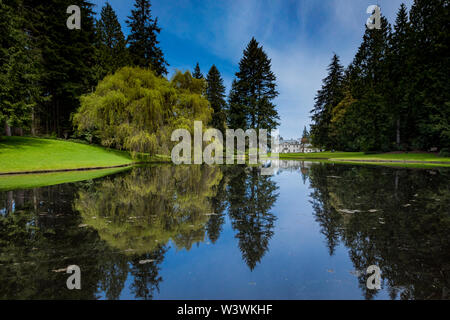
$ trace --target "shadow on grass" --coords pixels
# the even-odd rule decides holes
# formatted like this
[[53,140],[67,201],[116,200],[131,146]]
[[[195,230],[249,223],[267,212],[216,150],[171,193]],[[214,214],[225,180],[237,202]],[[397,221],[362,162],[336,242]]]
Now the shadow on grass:
[[37,138],[17,137],[14,136],[10,137],[1,137],[0,140],[0,153],[6,149],[14,149],[28,147],[42,147],[49,144],[51,142],[49,142],[44,139]]

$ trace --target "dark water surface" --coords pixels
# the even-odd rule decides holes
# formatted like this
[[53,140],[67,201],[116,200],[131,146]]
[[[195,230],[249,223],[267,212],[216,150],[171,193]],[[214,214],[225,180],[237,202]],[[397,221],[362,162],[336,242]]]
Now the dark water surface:
[[[282,162],[282,168],[275,176],[261,176],[257,168],[238,166],[223,167],[163,165],[137,168],[115,175],[94,180],[33,189],[0,192],[0,299],[288,299],[450,299],[450,169],[409,169],[298,162]],[[67,290],[65,268],[73,263],[81,268],[81,290]],[[365,271],[371,264],[381,268],[382,290],[367,290]]]

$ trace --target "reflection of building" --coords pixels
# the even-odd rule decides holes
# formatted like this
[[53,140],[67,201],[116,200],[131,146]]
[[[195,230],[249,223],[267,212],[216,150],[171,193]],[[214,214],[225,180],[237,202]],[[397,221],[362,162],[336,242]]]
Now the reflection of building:
[[274,152],[277,153],[306,153],[319,152],[320,150],[316,148],[315,148],[309,143],[307,139],[293,139],[285,140],[282,138],[280,138],[278,148],[274,148]]

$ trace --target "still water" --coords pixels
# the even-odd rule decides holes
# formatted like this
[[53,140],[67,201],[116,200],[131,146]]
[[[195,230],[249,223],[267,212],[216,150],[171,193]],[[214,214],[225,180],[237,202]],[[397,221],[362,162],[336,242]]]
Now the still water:
[[[407,169],[300,162],[281,162],[281,168],[274,176],[261,176],[257,168],[238,166],[223,167],[159,165],[133,168],[128,171],[98,179],[33,189],[0,192],[0,299],[450,299],[450,169]],[[67,290],[65,268],[73,263],[81,268],[81,290]],[[367,290],[365,269],[376,264],[381,270],[381,290]]]

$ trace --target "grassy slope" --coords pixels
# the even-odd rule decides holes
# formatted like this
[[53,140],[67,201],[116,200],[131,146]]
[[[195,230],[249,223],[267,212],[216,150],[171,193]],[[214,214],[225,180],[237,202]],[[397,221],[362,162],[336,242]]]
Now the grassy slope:
[[98,146],[87,145],[79,143],[57,140],[33,138],[21,137],[3,137],[0,141],[0,173],[46,170],[71,169],[114,166],[127,164],[131,164],[132,160],[128,153],[115,150],[106,149]]
[[76,171],[52,173],[34,174],[22,174],[16,175],[0,176],[0,191],[8,191],[18,189],[34,188],[72,182],[88,180],[98,178],[130,169],[130,167],[123,168],[106,169],[83,171]]

